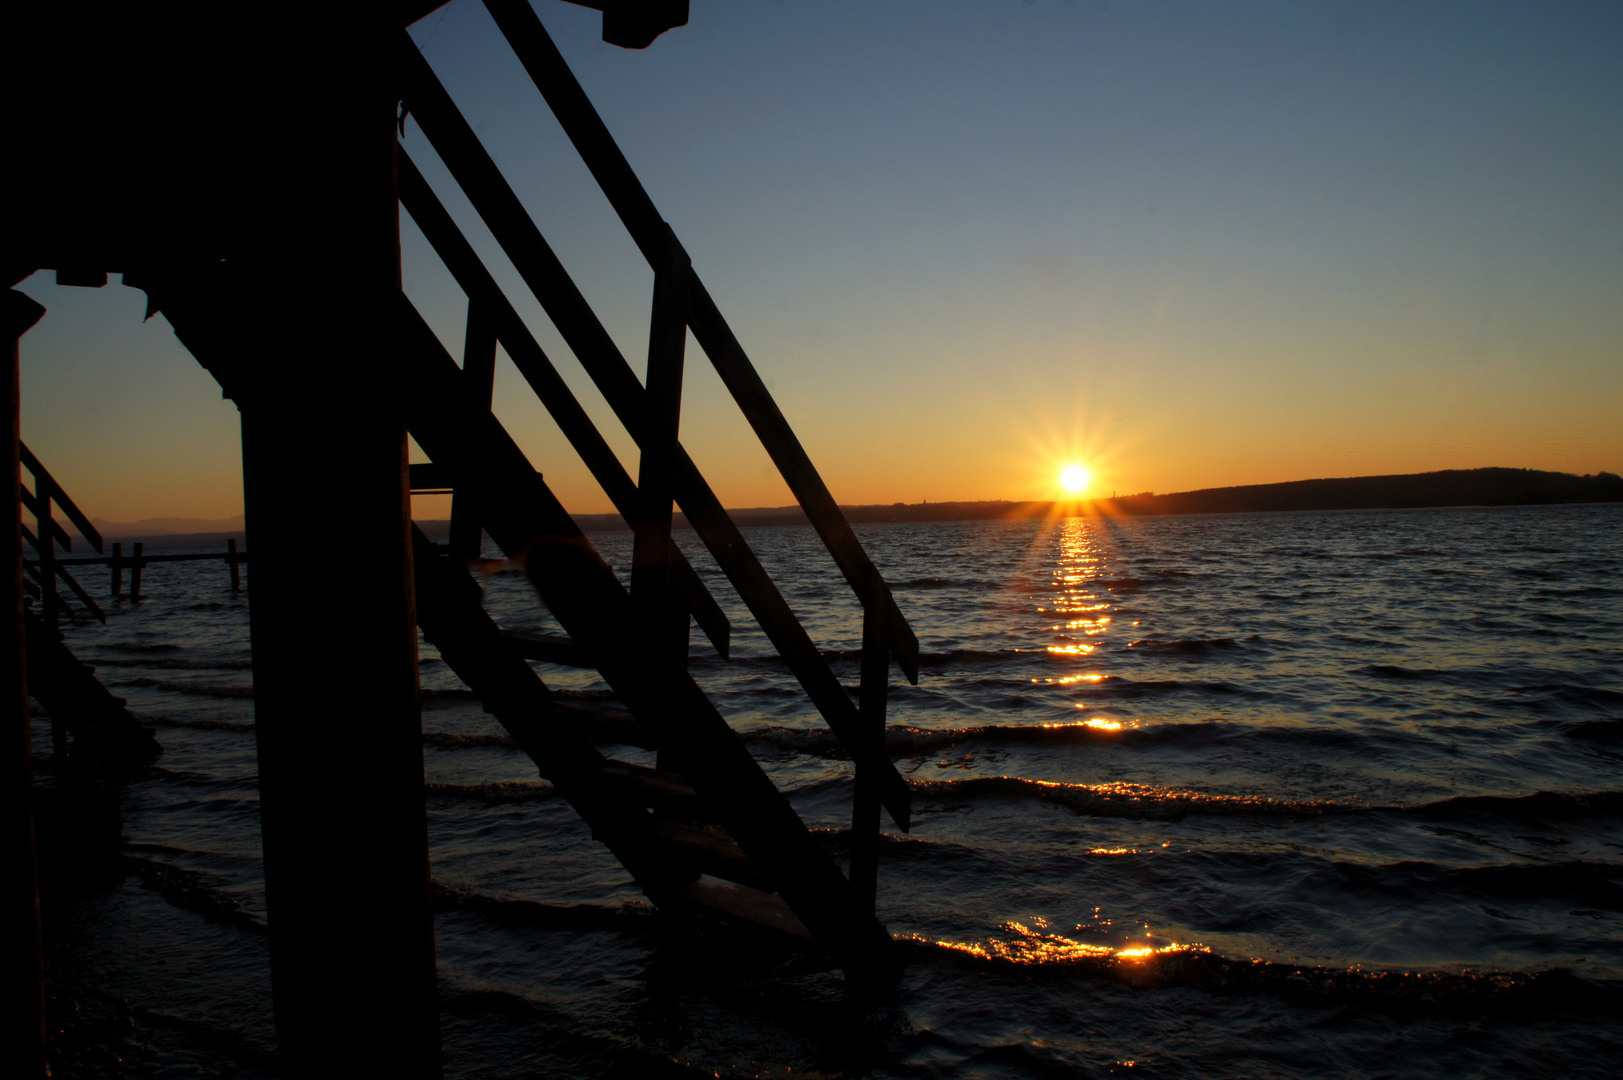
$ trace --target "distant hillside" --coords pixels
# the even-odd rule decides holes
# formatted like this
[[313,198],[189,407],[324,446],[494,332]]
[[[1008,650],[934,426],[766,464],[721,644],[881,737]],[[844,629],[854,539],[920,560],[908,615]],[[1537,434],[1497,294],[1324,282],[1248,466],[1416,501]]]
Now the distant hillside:
[[[1115,498],[1058,502],[968,501],[935,503],[843,506],[844,515],[853,523],[908,522],[1031,518],[1096,514],[1112,516],[1285,511],[1380,509],[1462,506],[1496,506],[1623,501],[1623,478],[1606,472],[1586,476],[1512,468],[1483,468],[1388,476],[1322,479],[1208,489],[1168,494],[1143,493]],[[798,506],[730,510],[740,527],[802,525],[808,521]],[[576,519],[586,531],[625,530],[619,515],[579,515]],[[688,528],[685,518],[677,514],[676,528]]]
[[[1115,498],[1059,502],[967,501],[935,503],[843,506],[844,515],[853,523],[910,522],[1031,518],[1099,514],[1109,516],[1520,505],[1623,501],[1623,477],[1605,472],[1585,476],[1506,467],[1385,476],[1325,479],[1207,489],[1169,494],[1142,493]],[[220,520],[150,519],[134,522],[112,522],[92,519],[105,538],[159,540],[167,544],[217,544],[229,536],[244,537],[242,516]],[[728,511],[741,527],[806,525],[808,520],[798,506],[736,509]],[[585,531],[623,531],[626,527],[618,514],[576,515],[576,520]],[[448,533],[447,520],[418,522],[431,538],[444,541]],[[690,528],[684,516],[677,514],[675,528]]]
[[1586,476],[1512,468],[1483,468],[1388,476],[1306,480],[1274,484],[1207,489],[1163,495],[1145,493],[1101,502],[1104,513],[1134,514],[1234,513],[1241,512],[1375,509],[1463,506],[1498,506],[1623,501],[1623,477],[1604,472]]
[[91,522],[104,538],[120,540],[130,538],[142,540],[180,535],[222,535],[241,534],[244,528],[244,516],[238,515],[224,519],[154,518],[128,522],[111,521],[91,517]]

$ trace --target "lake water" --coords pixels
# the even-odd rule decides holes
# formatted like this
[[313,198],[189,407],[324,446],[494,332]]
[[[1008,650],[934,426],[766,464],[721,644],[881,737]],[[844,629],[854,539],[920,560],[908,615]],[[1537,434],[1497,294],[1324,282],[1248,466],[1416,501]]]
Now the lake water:
[[[422,661],[426,772],[447,1075],[1302,1076],[1617,1076],[1623,1062],[1623,505],[865,526],[857,530],[916,630],[925,655],[917,688],[894,676],[889,749],[915,788],[915,827],[881,845],[879,915],[904,943],[907,968],[892,997],[859,1008],[827,966],[714,931],[698,941],[662,925],[625,874],[427,646]],[[158,733],[164,757],[121,787],[132,874],[51,911],[51,974],[59,1001],[78,1007],[63,1044],[85,1075],[277,1075],[263,928],[246,596],[227,593],[224,566],[172,564],[148,569],[144,602],[112,604],[107,625],[72,624],[67,641]],[[695,632],[693,672],[798,810],[842,858],[851,773],[836,744],[713,566],[693,558],[734,620],[734,660],[722,663]],[[762,528],[745,532],[843,681],[854,687],[861,612],[809,528]],[[522,576],[501,573],[485,581],[487,608],[509,630],[553,629]],[[590,697],[606,693],[593,674],[537,665],[551,687]],[[593,536],[616,568],[629,564],[629,535]],[[334,897],[334,919],[364,917],[364,898]],[[645,751],[606,746],[611,756],[652,763]]]

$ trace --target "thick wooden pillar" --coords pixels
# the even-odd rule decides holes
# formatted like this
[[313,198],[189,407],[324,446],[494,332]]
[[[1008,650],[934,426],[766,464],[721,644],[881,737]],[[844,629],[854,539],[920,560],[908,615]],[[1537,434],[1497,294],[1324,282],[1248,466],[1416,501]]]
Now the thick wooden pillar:
[[389,323],[399,286],[398,214],[394,188],[395,94],[385,58],[392,39],[387,21],[342,6],[322,15],[320,31],[293,41],[277,94],[274,175],[261,179],[271,198],[257,244],[240,262],[258,324],[245,328],[246,378],[240,395],[246,520],[254,552],[254,585],[249,594],[272,982],[283,1070],[290,1076],[439,1077],[439,1033],[426,838],[403,392]]
[[5,367],[0,370],[0,414],[5,430],[0,435],[0,468],[7,490],[0,498],[6,517],[0,521],[0,711],[4,731],[0,781],[0,936],[0,970],[10,1005],[1,1010],[0,1043],[20,1078],[46,1076],[43,959],[32,802],[32,767],[24,620],[23,551],[20,491],[19,408],[19,337],[45,313],[43,308],[24,294],[8,289],[0,301],[0,344],[5,350]]

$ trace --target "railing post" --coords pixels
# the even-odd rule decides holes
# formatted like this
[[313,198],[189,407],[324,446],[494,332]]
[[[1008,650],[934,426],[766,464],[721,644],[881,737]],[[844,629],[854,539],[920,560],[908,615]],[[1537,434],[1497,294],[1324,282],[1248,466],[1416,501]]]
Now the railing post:
[[42,617],[47,629],[53,633],[58,631],[60,618],[59,605],[56,589],[58,576],[55,551],[54,522],[51,510],[51,504],[54,493],[48,479],[42,475],[35,475],[36,534],[39,539]]
[[[464,381],[470,395],[488,410],[492,405],[497,338],[493,322],[480,302],[470,296],[466,326],[463,360]],[[478,507],[473,501],[473,491],[464,486],[453,491],[448,545],[452,554],[464,558],[478,558],[481,552],[482,538],[482,522]]]
[[123,546],[121,542],[114,542],[112,553],[109,560],[111,582],[110,583],[111,595],[116,598],[123,595],[123,575],[122,550]]
[[[889,597],[877,569],[872,569],[866,593],[869,601],[864,609],[860,669],[859,714],[862,737],[875,754],[884,754],[886,711],[888,692],[889,634],[886,622],[890,608]],[[850,873],[853,889],[866,914],[873,913],[876,901],[878,845],[881,803],[878,772],[859,760],[855,768],[852,826],[850,844]]]
[[31,733],[26,675],[24,586],[19,425],[19,339],[44,313],[44,308],[22,293],[8,289],[0,302],[0,346],[5,349],[6,366],[0,373],[0,470],[5,485],[6,519],[0,523],[0,650],[0,707],[4,712],[4,773],[0,777],[0,864],[6,868],[0,877],[0,985],[12,987],[0,1026],[0,1043],[13,1063],[11,1075],[32,1079],[47,1076],[45,999],[33,806]]
[[671,587],[671,570],[674,559],[672,534],[673,469],[678,453],[684,353],[687,332],[686,313],[689,260],[667,224],[665,228],[665,250],[655,275],[651,317],[644,418],[646,437],[642,440],[638,484],[638,519],[635,526],[631,592],[639,611],[680,663],[687,663],[689,614]]
[[[417,657],[404,378],[399,366],[400,240],[395,175],[397,100],[389,46],[398,25],[386,4],[337,4],[323,10],[321,31],[278,43],[293,78],[280,87],[269,142],[293,141],[300,153],[268,156],[264,164],[287,198],[255,215],[251,249],[261,253],[232,294],[230,326],[264,307],[265,292],[299,282],[301,312],[319,332],[305,333],[277,318],[243,340],[242,453],[246,529],[253,542],[253,587],[248,590],[269,958],[281,1072],[314,1080],[372,1074],[405,1080],[439,1080],[441,1067]],[[341,619],[313,608],[308,592],[331,574],[331,555],[306,534],[309,521],[343,522],[347,538],[369,556],[366,572],[349,577]],[[360,920],[334,918],[334,898],[365,898]]]
[[229,568],[230,586],[232,592],[241,592],[239,561],[237,554],[237,542],[235,538],[227,538],[227,560]]
[[138,541],[133,543],[133,549],[131,562],[130,591],[130,597],[132,601],[139,601],[141,597],[142,576],[145,563],[143,556],[144,542]]

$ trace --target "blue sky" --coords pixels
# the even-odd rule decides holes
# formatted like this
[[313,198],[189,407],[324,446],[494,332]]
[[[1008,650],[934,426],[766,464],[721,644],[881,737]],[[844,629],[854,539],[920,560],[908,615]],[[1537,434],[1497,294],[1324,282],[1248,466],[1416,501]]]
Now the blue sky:
[[[536,9],[842,502],[1053,497],[1058,466],[1074,458],[1094,467],[1097,494],[1502,464],[1583,472],[1623,469],[1623,37],[1623,6],[1614,4],[912,3],[693,3],[691,22],[638,53],[601,44],[595,11],[543,0]],[[240,507],[234,409],[128,289],[58,290],[42,275],[23,286],[52,312],[24,341],[24,435],[93,513],[110,518],[229,515]],[[634,366],[644,364],[651,276],[478,2],[460,0],[413,27],[413,34]],[[729,505],[777,505],[790,499],[691,341],[683,438]],[[419,160],[635,474],[633,451],[409,121],[404,146]],[[504,360],[496,409],[573,510],[608,509]],[[403,234],[407,290],[456,353],[464,302],[406,219]]]

